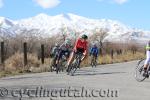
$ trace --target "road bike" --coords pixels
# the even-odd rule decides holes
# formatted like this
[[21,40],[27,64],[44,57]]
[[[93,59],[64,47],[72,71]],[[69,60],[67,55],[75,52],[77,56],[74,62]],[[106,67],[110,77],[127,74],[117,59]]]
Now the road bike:
[[[145,71],[144,70],[144,65],[145,59],[141,59],[138,63],[135,70],[135,79],[139,82],[140,82],[144,81],[147,77],[144,76]],[[150,64],[148,67],[148,75],[150,75]]]
[[74,76],[74,74],[79,67],[80,69],[81,58],[82,60],[83,54],[84,53],[78,52],[76,54],[75,52],[75,57],[73,62],[72,63],[69,67],[68,69],[68,73],[66,74],[73,76]]
[[91,65],[92,67],[96,67],[97,63],[96,58],[93,54],[92,56],[91,59]]
[[59,62],[58,61],[58,65],[56,67],[56,72],[57,74],[62,71],[62,73],[65,69],[65,66],[67,62],[67,56],[66,55],[62,55],[62,56]]

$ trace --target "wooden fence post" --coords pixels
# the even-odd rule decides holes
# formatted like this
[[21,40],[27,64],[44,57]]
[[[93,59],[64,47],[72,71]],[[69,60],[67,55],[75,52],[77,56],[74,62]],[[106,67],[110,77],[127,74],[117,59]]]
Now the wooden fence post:
[[114,52],[115,51],[111,50],[111,58],[113,59]]
[[24,51],[24,66],[28,65],[27,64],[27,44],[26,41],[23,45],[24,49],[23,47]]
[[4,64],[4,59],[5,61],[4,54],[4,42],[1,42],[1,64]]
[[44,44],[42,44],[41,47],[41,61],[43,65],[44,63]]

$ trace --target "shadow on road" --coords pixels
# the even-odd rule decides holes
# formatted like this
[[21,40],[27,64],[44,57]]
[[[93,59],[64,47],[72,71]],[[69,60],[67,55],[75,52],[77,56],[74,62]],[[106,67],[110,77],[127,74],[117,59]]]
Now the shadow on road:
[[100,75],[113,74],[122,74],[127,72],[108,72],[102,73],[94,71],[89,72],[91,71],[89,71],[85,72],[87,71],[82,71],[78,72],[78,71],[73,75],[76,76],[82,76],[95,75]]

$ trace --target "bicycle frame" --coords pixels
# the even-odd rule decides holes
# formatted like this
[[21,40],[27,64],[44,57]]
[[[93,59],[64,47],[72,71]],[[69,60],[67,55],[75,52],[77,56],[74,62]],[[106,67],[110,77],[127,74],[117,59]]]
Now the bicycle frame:
[[69,73],[73,76],[75,72],[77,69],[78,68],[80,67],[80,61],[82,57],[83,54],[81,52],[77,52],[75,55],[75,57],[73,63],[72,63],[68,72],[69,75]]

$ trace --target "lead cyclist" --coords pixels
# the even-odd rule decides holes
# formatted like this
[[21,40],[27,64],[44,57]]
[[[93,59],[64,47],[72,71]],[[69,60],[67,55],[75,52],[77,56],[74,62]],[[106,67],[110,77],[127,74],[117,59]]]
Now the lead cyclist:
[[72,54],[70,56],[66,66],[67,70],[66,71],[68,72],[69,67],[73,60],[75,55],[75,53],[80,52],[84,55],[83,56],[81,60],[82,62],[87,54],[88,42],[87,43],[88,36],[84,34],[81,36],[82,37],[78,39],[75,44]]

